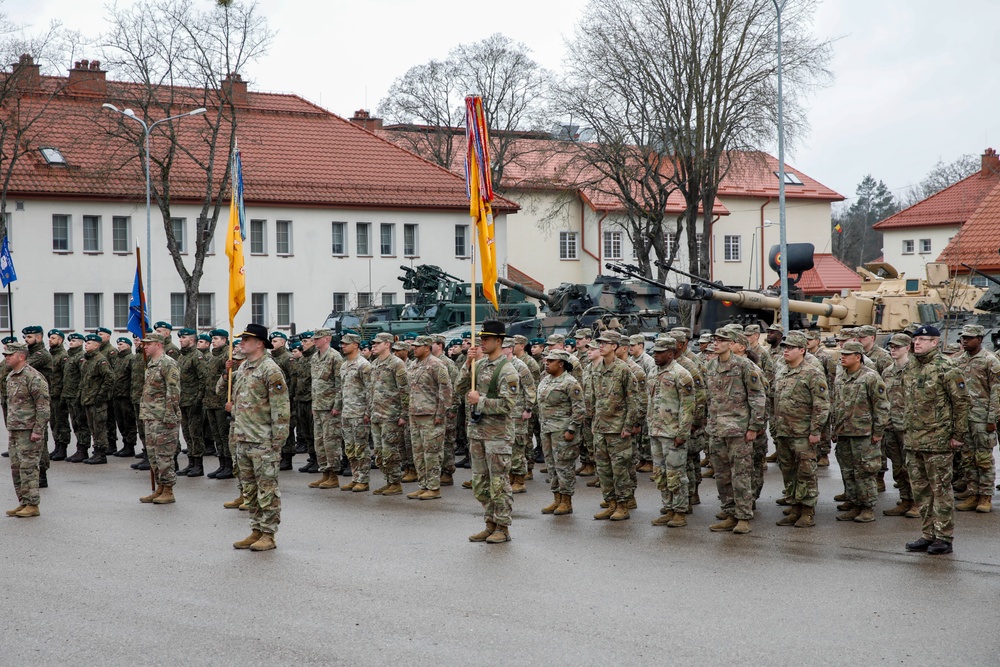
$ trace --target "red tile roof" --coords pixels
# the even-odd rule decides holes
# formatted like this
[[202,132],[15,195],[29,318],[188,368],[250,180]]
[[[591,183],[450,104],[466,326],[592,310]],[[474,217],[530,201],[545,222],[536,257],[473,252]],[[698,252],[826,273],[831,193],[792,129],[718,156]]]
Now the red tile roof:
[[509,263],[507,266],[507,278],[518,283],[536,290],[544,292],[544,285],[527,274],[521,271]]
[[1000,195],[1000,181],[994,180],[992,189],[987,193],[978,206],[941,254],[937,261],[947,262],[952,269],[961,272],[967,272],[960,266],[963,262],[982,271],[993,272],[1000,271]]
[[976,210],[987,195],[1000,181],[1000,174],[992,169],[984,169],[943,190],[875,224],[874,229],[881,231],[917,227],[960,225],[966,222]]
[[[245,198],[248,204],[341,207],[452,210],[468,209],[465,179],[295,95],[249,92],[246,104],[240,104],[238,138],[244,170]],[[101,108],[102,102],[135,99],[139,93],[129,84],[108,81],[106,97],[63,91],[50,101],[32,146],[58,146],[68,166],[49,166],[37,150],[16,163],[10,186],[10,196],[62,196],[141,200],[145,192],[142,166],[134,146],[109,134],[121,118]],[[204,173],[190,156],[179,154],[171,171],[172,197],[178,201],[201,200],[204,189]],[[201,135],[206,127],[205,117],[191,117],[175,124],[181,142],[199,161],[209,160],[208,148]],[[500,198],[494,206],[498,211],[516,211],[518,205]],[[222,174],[228,155],[216,155],[217,174]],[[156,130],[153,135],[151,154],[156,155],[158,142]],[[66,79],[43,77],[43,86]],[[44,96],[37,96],[33,103],[46,104]]]
[[804,272],[798,284],[807,296],[828,296],[838,293],[843,289],[855,290],[860,288],[862,280],[859,275],[837,259],[831,254],[814,254],[814,268]]
[[[718,195],[724,197],[779,197],[779,184],[777,174],[779,167],[777,158],[763,152],[735,151],[731,154],[731,164],[720,185]],[[802,185],[785,183],[785,199],[806,199],[828,201],[842,201],[845,197],[786,163],[785,168],[786,174],[792,174],[801,181]]]

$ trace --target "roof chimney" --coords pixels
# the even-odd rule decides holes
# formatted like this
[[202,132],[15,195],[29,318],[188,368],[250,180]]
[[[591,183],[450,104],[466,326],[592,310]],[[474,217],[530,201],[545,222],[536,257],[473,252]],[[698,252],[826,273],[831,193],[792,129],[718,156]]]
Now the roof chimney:
[[28,54],[22,54],[17,63],[12,64],[11,77],[15,79],[17,85],[25,92],[37,89],[40,84],[40,66],[33,61],[33,57]]
[[982,156],[981,163],[981,177],[988,178],[994,177],[1000,174],[1000,158],[995,150],[991,148],[987,148]]
[[73,67],[69,72],[67,90],[72,94],[103,97],[107,94],[106,72],[101,69],[99,60],[82,60],[74,63]]
[[369,111],[364,109],[355,110],[354,116],[349,120],[353,123],[359,125],[369,131],[374,132],[381,130],[383,126],[383,122],[381,118],[372,117]]
[[228,98],[231,103],[236,106],[248,106],[248,99],[247,84],[238,73],[229,73],[222,82],[222,89],[224,97]]

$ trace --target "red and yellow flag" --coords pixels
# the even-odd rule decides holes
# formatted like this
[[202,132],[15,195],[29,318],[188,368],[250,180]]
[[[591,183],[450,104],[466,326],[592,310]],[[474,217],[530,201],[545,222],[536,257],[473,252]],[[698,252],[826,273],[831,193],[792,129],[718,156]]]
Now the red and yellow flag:
[[491,175],[487,126],[480,96],[466,97],[466,119],[467,147],[466,166],[467,184],[470,200],[470,215],[477,230],[478,248],[478,255],[482,270],[483,294],[499,310],[496,292],[497,271],[494,224],[491,203],[494,197]]

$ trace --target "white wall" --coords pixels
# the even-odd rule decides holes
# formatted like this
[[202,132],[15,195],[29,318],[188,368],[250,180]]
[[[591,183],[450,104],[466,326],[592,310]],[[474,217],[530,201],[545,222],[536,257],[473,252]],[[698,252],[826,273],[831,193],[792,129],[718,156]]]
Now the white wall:
[[[447,212],[246,207],[247,220],[266,220],[266,254],[252,255],[249,236],[245,245],[247,301],[235,319],[238,328],[251,320],[251,293],[267,294],[264,321],[270,328],[277,325],[278,293],[292,293],[292,320],[298,330],[319,327],[331,310],[335,291],[348,293],[351,306],[357,302],[358,292],[374,292],[376,304],[382,291],[395,293],[397,303],[404,301],[399,265],[435,264],[466,281],[470,274],[470,259],[456,257],[455,226],[471,223],[466,211]],[[166,250],[164,225],[155,207],[152,216],[152,257],[146,257],[145,204],[20,199],[14,196],[9,202],[12,256],[19,279],[12,284],[14,325],[17,330],[30,324],[53,327],[55,293],[73,294],[71,330],[84,330],[84,293],[103,294],[100,325],[113,327],[113,294],[131,292],[135,269],[134,238],[140,238],[145,282],[147,262],[152,261],[151,320],[170,320],[170,293],[183,293],[183,285]],[[215,253],[206,258],[200,292],[214,294],[214,316],[199,328],[228,327],[228,260],[224,251],[228,213],[225,209],[215,233]],[[72,247],[70,253],[53,253],[52,214],[66,214],[71,217]],[[126,253],[118,254],[112,251],[112,216],[131,216],[131,239]],[[83,219],[85,215],[101,216],[101,253],[83,252]],[[189,252],[185,257],[188,268],[192,268],[195,222],[199,209],[192,206],[175,206],[174,217],[185,217]],[[292,220],[292,254],[287,256],[276,255],[276,220]],[[356,248],[356,223],[372,222],[372,257],[359,257]],[[336,221],[348,223],[346,256],[332,256],[332,223]],[[381,257],[379,245],[379,224],[395,224],[395,256]],[[417,224],[417,256],[403,257],[403,224]],[[499,215],[496,222],[498,264],[503,265],[507,256],[506,215]],[[23,210],[17,210],[17,201],[23,202]]]
[[[883,231],[883,253],[885,261],[890,264],[898,271],[912,278],[924,278],[926,274],[925,265],[929,262],[934,262],[944,250],[951,238],[955,236],[960,229],[960,225],[916,228],[892,229]],[[921,253],[921,239],[930,241],[930,251]],[[904,241],[913,241],[913,252],[904,253]]]

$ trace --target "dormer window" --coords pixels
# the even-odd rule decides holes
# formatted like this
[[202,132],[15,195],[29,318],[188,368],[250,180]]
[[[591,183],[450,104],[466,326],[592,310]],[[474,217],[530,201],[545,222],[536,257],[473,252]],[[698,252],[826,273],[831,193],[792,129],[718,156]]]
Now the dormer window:
[[[786,171],[785,174],[784,183],[787,185],[805,185],[798,176],[792,172]],[[774,172],[775,176],[780,178],[780,172]]]
[[57,148],[49,147],[40,147],[40,151],[47,164],[52,165],[66,165],[67,163],[65,158]]

